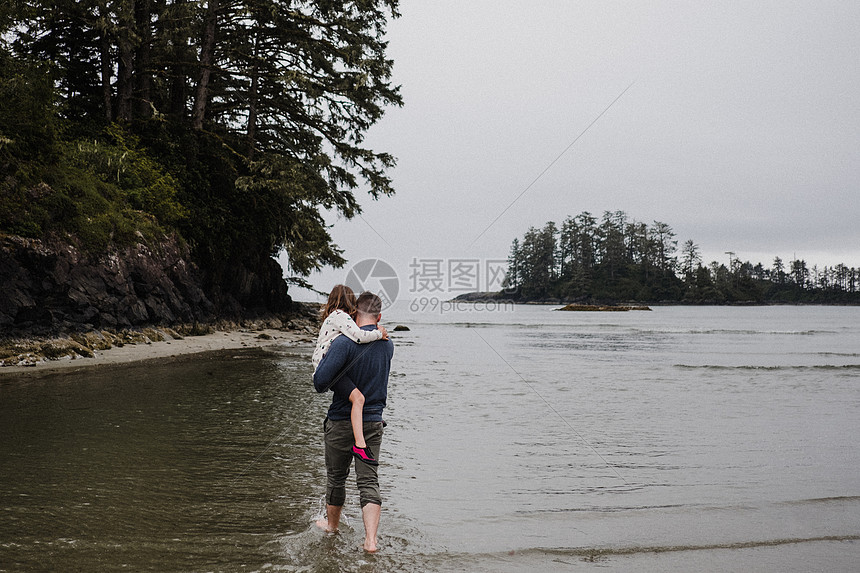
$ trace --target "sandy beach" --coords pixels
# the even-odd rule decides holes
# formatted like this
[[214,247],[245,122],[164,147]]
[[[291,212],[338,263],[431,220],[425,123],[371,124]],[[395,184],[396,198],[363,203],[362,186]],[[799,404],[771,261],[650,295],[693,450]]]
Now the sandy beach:
[[288,330],[264,328],[259,330],[250,328],[225,331],[217,331],[207,334],[195,336],[184,336],[176,338],[166,335],[164,340],[158,341],[147,340],[139,342],[127,343],[102,350],[92,350],[93,357],[76,355],[66,356],[55,359],[39,359],[23,365],[0,366],[0,380],[24,375],[28,376],[53,373],[59,370],[118,365],[143,361],[174,358],[208,352],[271,347],[276,346],[302,347],[306,345],[310,351],[314,340],[312,334],[306,329]]

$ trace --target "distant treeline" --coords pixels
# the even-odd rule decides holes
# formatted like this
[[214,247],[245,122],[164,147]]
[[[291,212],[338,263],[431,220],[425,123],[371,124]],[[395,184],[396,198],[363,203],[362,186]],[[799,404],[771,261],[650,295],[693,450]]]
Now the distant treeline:
[[513,298],[523,300],[611,301],[656,301],[713,304],[742,302],[805,303],[860,303],[860,268],[850,268],[843,264],[830,267],[809,266],[805,260],[784,261],[777,256],[769,266],[743,262],[729,251],[729,267],[716,261],[704,266],[699,248],[692,240],[687,240],[679,251],[675,234],[669,225],[656,221],[649,225],[631,219],[622,211],[604,212],[600,221],[588,211],[564,220],[560,226],[550,221],[542,229],[530,228],[521,239],[514,239],[509,256],[505,287]]

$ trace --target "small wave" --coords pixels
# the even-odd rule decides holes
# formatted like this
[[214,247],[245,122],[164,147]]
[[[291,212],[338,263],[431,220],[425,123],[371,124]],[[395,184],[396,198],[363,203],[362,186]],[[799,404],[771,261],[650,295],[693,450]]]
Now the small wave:
[[404,554],[380,553],[379,558],[385,558],[398,572],[435,570],[446,571],[492,571],[533,570],[537,569],[558,570],[560,564],[576,566],[573,560],[596,564],[618,558],[648,555],[703,551],[740,550],[776,547],[792,545],[822,543],[855,542],[860,540],[859,534],[814,537],[755,540],[697,545],[693,544],[603,547],[574,547],[548,548],[536,547],[494,552],[460,552],[446,551],[442,553]]
[[609,547],[553,548],[535,548],[516,551],[521,554],[538,554],[558,556],[572,556],[592,559],[615,556],[633,555],[647,553],[658,553],[731,549],[747,549],[808,543],[860,541],[860,535],[852,534],[827,536],[754,540],[708,544],[635,546],[621,547]]
[[812,336],[824,334],[838,334],[838,331],[820,330],[768,330],[746,329],[689,329],[667,330],[659,330],[633,329],[634,331],[645,334],[669,334],[682,335],[686,334],[699,335],[731,335],[735,336],[740,335],[758,336],[762,335],[769,336]]
[[832,496],[834,497],[814,498],[783,502],[788,505],[822,504],[833,503],[860,502],[860,496]]
[[851,353],[829,352],[818,352],[813,355],[822,356],[827,356],[848,357],[860,357],[860,353]]
[[787,365],[766,366],[756,365],[737,365],[733,366],[719,365],[700,365],[674,364],[674,368],[698,370],[713,370],[717,371],[722,370],[732,371],[739,370],[770,371],[805,371],[828,370],[860,370],[860,364],[834,365],[797,365],[793,366]]
[[[697,504],[659,504],[657,505],[623,506],[587,506],[568,508],[536,509],[530,510],[521,510],[514,512],[519,515],[532,516],[550,514],[583,513],[589,512],[600,513],[614,513],[674,509],[697,509],[705,506]],[[527,492],[532,496],[535,492]]]

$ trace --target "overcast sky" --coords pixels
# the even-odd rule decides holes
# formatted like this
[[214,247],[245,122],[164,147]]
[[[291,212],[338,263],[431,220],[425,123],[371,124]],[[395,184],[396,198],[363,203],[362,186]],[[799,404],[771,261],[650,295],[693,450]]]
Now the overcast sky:
[[[350,222],[329,215],[333,238],[351,262],[343,269],[314,274],[309,279],[321,291],[343,281],[351,265],[367,258],[383,259],[395,269],[406,292],[412,260],[505,259],[512,240],[534,227],[588,210],[599,218],[605,210],[621,210],[639,222],[665,221],[676,232],[679,246],[688,239],[696,241],[706,261],[728,262],[727,250],[744,260],[769,266],[775,257],[804,259],[810,264],[860,266],[860,33],[860,1],[699,2],[513,1],[404,0],[400,17],[389,24],[390,55],[395,61],[394,81],[402,85],[405,107],[392,108],[368,136],[370,147],[399,157],[392,174],[397,195],[374,202],[361,193],[364,213]],[[295,299],[313,300],[307,293],[293,289]]]

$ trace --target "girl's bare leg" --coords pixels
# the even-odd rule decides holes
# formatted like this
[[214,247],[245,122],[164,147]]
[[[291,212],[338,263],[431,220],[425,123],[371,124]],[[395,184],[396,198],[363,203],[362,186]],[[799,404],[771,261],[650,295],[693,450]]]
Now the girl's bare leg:
[[366,448],[366,443],[363,431],[363,408],[365,401],[364,395],[356,388],[349,394],[349,400],[352,404],[350,417],[356,446],[360,448]]
[[363,431],[363,408],[365,401],[365,397],[358,389],[354,389],[350,394],[349,399],[352,404],[351,415],[351,423],[355,440],[355,444],[352,449],[353,456],[365,463],[372,465],[378,465],[378,461],[372,456],[374,455],[367,447]]

